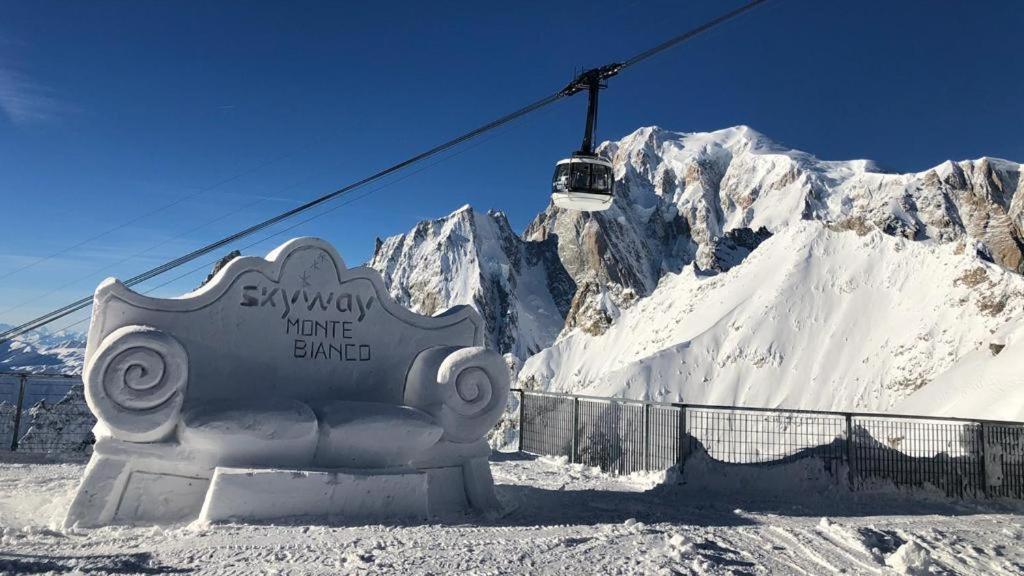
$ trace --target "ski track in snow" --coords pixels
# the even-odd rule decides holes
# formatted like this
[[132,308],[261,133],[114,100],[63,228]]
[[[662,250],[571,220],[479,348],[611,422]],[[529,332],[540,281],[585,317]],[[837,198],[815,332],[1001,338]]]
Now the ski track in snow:
[[[455,518],[429,525],[378,526],[315,525],[299,520],[278,525],[180,525],[165,527],[109,527],[91,530],[57,529],[83,470],[83,464],[0,464],[0,573],[175,574],[521,574],[875,574],[1024,574],[1024,503],[944,502],[924,494],[887,492],[851,494],[839,490],[810,496],[796,484],[788,497],[742,493],[710,496],[701,490],[659,483],[664,476],[646,473],[617,479],[559,459],[505,454],[496,456],[492,467],[506,512],[498,518]],[[905,563],[917,560],[929,566],[923,571]]]

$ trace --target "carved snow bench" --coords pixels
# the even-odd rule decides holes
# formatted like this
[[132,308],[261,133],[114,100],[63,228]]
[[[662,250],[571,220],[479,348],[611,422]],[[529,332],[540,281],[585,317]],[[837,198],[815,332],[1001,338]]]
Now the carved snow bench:
[[199,290],[174,299],[154,299],[133,292],[113,278],[103,282],[96,291],[84,373],[86,398],[97,419],[95,450],[64,524],[71,526],[188,521],[255,520],[308,515],[374,520],[425,517],[496,508],[485,437],[505,407],[510,377],[499,354],[483,349],[483,321],[473,309],[461,305],[434,317],[416,315],[391,300],[377,272],[368,268],[347,269],[334,247],[319,239],[299,238],[285,243],[266,257],[236,257]]

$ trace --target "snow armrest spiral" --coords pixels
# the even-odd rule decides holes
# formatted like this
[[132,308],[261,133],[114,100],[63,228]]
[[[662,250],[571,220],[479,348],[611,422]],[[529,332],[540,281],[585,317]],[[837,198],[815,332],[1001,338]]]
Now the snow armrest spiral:
[[444,430],[442,439],[457,443],[469,443],[483,439],[489,430],[495,426],[505,408],[510,386],[509,371],[500,355],[480,347],[434,347],[423,351],[416,358],[409,372],[405,393],[405,404],[425,411],[432,415]]
[[163,439],[173,430],[178,421],[187,383],[188,357],[186,350],[175,338],[166,333],[147,326],[126,326],[116,330],[104,338],[86,365],[83,377],[87,403],[99,422],[106,426],[115,438],[132,442],[151,442]]

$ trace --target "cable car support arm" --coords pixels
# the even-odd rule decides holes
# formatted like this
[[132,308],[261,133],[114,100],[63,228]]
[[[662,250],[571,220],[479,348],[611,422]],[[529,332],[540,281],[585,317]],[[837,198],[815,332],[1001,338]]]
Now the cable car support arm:
[[593,146],[597,120],[598,108],[598,98],[599,90],[606,87],[604,80],[616,75],[624,67],[624,63],[613,63],[601,67],[588,70],[581,73],[569,84],[558,93],[562,97],[571,96],[583,90],[588,90],[588,107],[584,133],[581,148],[575,155],[590,157],[594,156]]

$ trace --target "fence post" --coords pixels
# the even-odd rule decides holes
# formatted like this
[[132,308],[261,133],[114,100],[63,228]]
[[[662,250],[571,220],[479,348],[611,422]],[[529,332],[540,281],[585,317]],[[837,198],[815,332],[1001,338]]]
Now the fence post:
[[650,469],[649,455],[650,449],[650,404],[645,403],[643,406],[643,454],[642,466],[645,471]]
[[854,442],[853,415],[850,412],[845,415],[846,439],[846,452],[845,456],[847,464],[847,473],[848,487],[852,492],[854,489],[855,478],[854,467],[854,455],[855,457]]
[[524,402],[525,404],[525,390],[520,388],[516,390],[519,396],[519,403],[520,405],[518,409],[519,415],[518,446],[518,451],[522,452],[523,450],[525,433],[524,432],[526,424]]
[[26,387],[27,377],[24,373],[19,376],[19,389],[15,413],[14,425],[11,442],[11,451],[17,450],[18,446],[18,440],[21,422],[22,412]]
[[672,405],[679,409],[678,433],[677,440],[677,463],[681,465],[689,455],[690,448],[687,433],[686,404],[676,403]]
[[988,466],[986,446],[985,424],[980,422],[978,428],[979,442],[979,446],[981,465],[980,467],[982,492],[985,497],[988,497]]
[[571,452],[569,461],[576,464],[579,460],[579,398],[574,396],[573,399],[572,426]]

